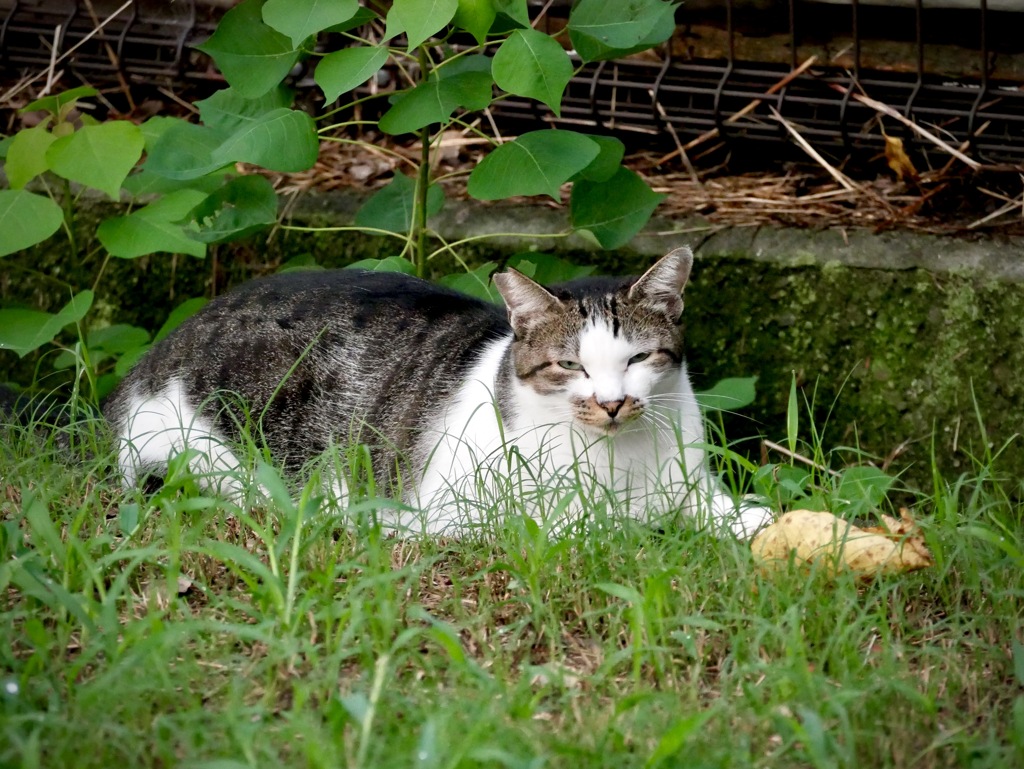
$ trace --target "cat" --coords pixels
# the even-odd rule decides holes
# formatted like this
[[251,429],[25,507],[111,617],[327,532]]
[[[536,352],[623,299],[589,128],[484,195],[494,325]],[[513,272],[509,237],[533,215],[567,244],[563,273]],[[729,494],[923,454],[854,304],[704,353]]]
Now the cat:
[[[285,469],[298,470],[333,446],[365,445],[374,481],[406,503],[380,512],[384,526],[413,533],[457,534],[469,531],[499,508],[575,518],[597,503],[646,522],[682,513],[718,530],[747,538],[772,519],[767,508],[733,501],[710,471],[704,451],[704,425],[683,358],[682,294],[694,260],[688,247],[669,252],[639,278],[586,277],[547,289],[513,268],[492,277],[506,309],[400,273],[345,270],[291,272],[255,280],[212,301],[149,351],[112,393],[103,410],[118,439],[118,465],[126,487],[166,471],[170,456],[191,448],[190,468],[210,487],[229,495],[244,494],[234,443],[247,430]],[[354,479],[337,469],[331,482],[343,499]]]

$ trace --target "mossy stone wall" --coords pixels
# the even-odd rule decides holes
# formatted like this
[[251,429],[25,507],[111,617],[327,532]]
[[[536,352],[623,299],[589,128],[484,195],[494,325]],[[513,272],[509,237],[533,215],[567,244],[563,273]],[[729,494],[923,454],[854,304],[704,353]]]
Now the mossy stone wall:
[[[767,436],[783,443],[785,414],[791,378],[795,374],[804,400],[812,405],[815,426],[824,432],[824,446],[857,446],[904,472],[917,485],[930,482],[932,453],[945,475],[973,471],[972,455],[981,459],[1024,430],[1024,304],[1024,292],[1016,285],[934,273],[923,270],[891,271],[840,266],[779,268],[769,263],[722,257],[704,261],[694,278],[688,303],[692,367],[714,377],[757,373],[759,397],[751,414],[763,422]],[[1019,435],[1011,443],[999,468],[1024,478],[1024,446]],[[811,437],[805,413],[803,438]]]

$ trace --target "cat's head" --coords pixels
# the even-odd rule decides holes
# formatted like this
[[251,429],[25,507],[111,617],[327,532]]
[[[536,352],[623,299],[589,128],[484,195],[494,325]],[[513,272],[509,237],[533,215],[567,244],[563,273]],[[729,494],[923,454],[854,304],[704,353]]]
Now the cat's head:
[[672,250],[638,279],[585,278],[547,289],[514,269],[494,276],[495,284],[504,298],[514,335],[511,360],[519,383],[557,414],[564,415],[593,433],[612,434],[637,420],[659,396],[669,399],[683,359],[682,295],[694,258],[689,248]]

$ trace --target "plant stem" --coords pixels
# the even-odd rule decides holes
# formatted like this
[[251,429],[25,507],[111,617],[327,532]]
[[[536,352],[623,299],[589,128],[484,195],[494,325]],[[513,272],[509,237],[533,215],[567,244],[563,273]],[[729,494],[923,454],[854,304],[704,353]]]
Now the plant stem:
[[426,276],[426,262],[427,240],[426,236],[427,204],[427,197],[430,181],[430,134],[429,127],[424,127],[421,131],[422,154],[419,168],[414,209],[415,214],[414,229],[416,236],[416,255],[417,275],[422,278]]
[[500,233],[487,233],[466,237],[443,245],[430,253],[426,258],[429,260],[446,251],[451,251],[455,256],[454,247],[467,243],[483,240],[502,238],[537,239],[554,239],[567,238],[573,234],[573,230],[565,230],[557,233],[529,233],[525,235],[520,232]]
[[[415,253],[416,275],[421,278],[426,277],[427,261],[427,244],[426,231],[427,209],[427,197],[430,181],[430,130],[428,125],[420,129],[421,156],[418,174],[413,211],[412,235],[416,243]],[[425,49],[421,46],[418,50],[418,56],[420,67],[420,82],[426,82],[428,75],[428,61]]]
[[74,201],[71,190],[70,181],[65,179],[63,182],[63,190],[62,201],[64,212],[64,226],[68,238],[72,262],[77,262],[78,248],[77,241],[74,229]]
[[300,572],[299,558],[301,551],[304,517],[306,506],[311,504],[310,499],[310,488],[307,483],[294,510],[295,520],[292,536],[291,550],[285,600],[284,617],[284,625],[290,629],[295,605],[298,583]]

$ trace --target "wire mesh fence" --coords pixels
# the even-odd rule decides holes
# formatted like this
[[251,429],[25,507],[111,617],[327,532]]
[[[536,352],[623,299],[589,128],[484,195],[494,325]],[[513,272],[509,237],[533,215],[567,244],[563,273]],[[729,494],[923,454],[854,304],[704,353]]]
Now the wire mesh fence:
[[[834,157],[882,151],[886,134],[903,137],[928,154],[936,143],[907,127],[907,122],[930,127],[932,135],[988,163],[1013,164],[1024,160],[1024,0],[910,0],[877,4],[855,0],[693,0],[678,9],[676,36],[659,50],[617,61],[583,64],[566,89],[560,118],[536,102],[509,95],[490,108],[499,123],[564,124],[633,136],[639,142],[674,142],[678,148],[695,149],[712,137],[730,149],[757,153],[792,144],[787,121],[815,148]],[[225,0],[0,0],[0,66],[10,77],[29,67],[43,67],[69,51],[67,66],[92,78],[116,73],[130,78],[175,80],[216,77],[205,59],[190,47],[211,34]],[[547,4],[544,22],[551,30],[565,23],[569,2]]]

